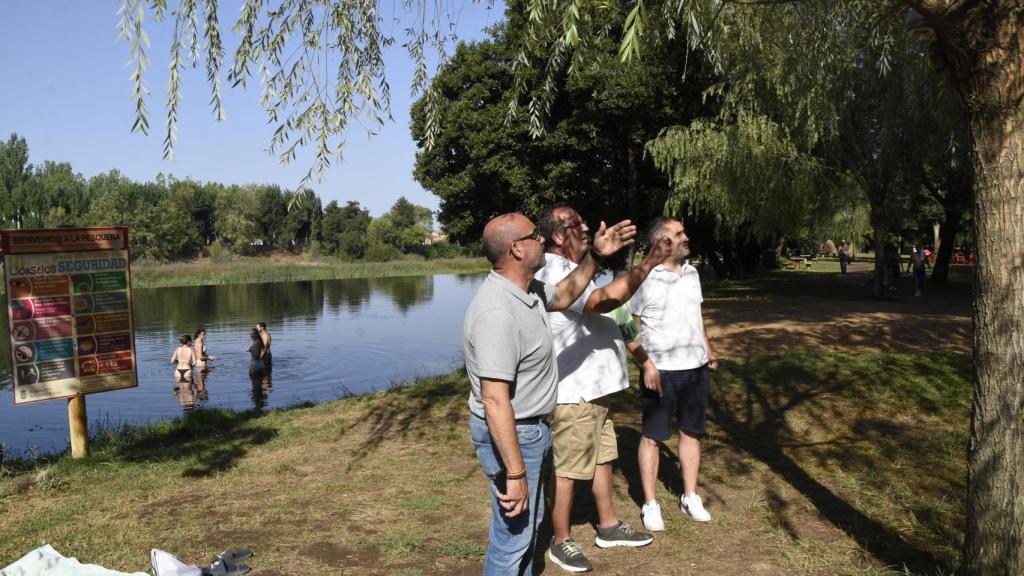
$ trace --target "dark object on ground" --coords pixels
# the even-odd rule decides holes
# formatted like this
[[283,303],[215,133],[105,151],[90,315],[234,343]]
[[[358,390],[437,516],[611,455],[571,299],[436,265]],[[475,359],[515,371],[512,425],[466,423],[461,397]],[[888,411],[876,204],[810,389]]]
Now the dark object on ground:
[[250,550],[244,549],[236,551],[225,551],[217,555],[208,568],[202,568],[202,576],[235,576],[244,574],[250,571],[249,565],[238,563],[241,560],[251,557],[253,554]]

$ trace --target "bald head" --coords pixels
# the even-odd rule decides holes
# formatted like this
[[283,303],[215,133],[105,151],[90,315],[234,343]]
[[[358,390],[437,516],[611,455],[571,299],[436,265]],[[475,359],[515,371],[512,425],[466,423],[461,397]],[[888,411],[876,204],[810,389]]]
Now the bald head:
[[516,213],[508,213],[494,218],[488,222],[483,231],[483,248],[488,261],[493,265],[497,265],[506,257],[513,242],[521,235],[520,231],[523,227],[529,229],[529,220],[520,214]]

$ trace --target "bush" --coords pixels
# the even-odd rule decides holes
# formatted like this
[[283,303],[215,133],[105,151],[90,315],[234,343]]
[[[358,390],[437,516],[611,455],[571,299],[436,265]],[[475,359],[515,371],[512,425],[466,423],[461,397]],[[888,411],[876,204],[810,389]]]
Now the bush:
[[320,242],[316,240],[313,240],[305,247],[304,252],[312,258],[319,258],[322,254],[322,248]]
[[425,245],[424,256],[429,260],[445,258],[454,258],[462,255],[462,248],[455,244],[450,243],[446,241],[442,241],[434,244]]
[[230,250],[219,240],[217,240],[209,246],[208,252],[212,261],[216,263],[226,263],[231,261],[233,256]]
[[401,252],[393,246],[387,244],[375,243],[369,246],[366,251],[365,258],[367,261],[378,262],[385,262],[398,259],[402,256]]
[[483,246],[481,241],[475,241],[462,246],[462,254],[463,256],[475,258],[484,256]]

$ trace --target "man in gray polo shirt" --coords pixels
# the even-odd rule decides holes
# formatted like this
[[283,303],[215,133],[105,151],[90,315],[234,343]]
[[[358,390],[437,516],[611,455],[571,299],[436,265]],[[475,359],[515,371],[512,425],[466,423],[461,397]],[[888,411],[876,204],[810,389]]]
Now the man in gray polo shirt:
[[553,351],[553,342],[546,312],[567,309],[588,285],[597,268],[592,252],[601,259],[632,243],[637,229],[627,220],[608,228],[602,222],[591,248],[573,272],[555,286],[536,281],[533,275],[545,264],[543,239],[532,222],[520,214],[507,214],[494,218],[484,227],[483,242],[485,253],[493,268],[467,310],[464,326],[464,345],[466,366],[471,388],[469,399],[471,438],[484,473],[492,480],[490,486],[492,513],[484,575],[531,574],[537,524],[543,517],[542,466],[550,450],[551,436],[545,419],[555,406],[557,373]]

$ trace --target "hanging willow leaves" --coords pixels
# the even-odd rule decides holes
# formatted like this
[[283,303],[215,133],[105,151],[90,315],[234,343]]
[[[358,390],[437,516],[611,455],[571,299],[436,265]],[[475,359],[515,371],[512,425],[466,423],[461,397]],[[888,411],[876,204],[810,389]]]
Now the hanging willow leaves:
[[693,211],[714,214],[725,232],[732,233],[744,226],[761,239],[773,238],[780,233],[787,234],[806,226],[817,205],[837,195],[831,192],[848,183],[813,156],[800,152],[784,127],[766,117],[743,111],[731,122],[700,119],[688,126],[668,129],[646,145],[646,150],[656,166],[668,176],[673,192],[666,206],[666,213],[678,214],[686,207]]
[[[301,149],[311,147],[313,161],[301,184],[319,178],[341,155],[347,133],[354,123],[373,135],[391,117],[390,87],[385,75],[383,52],[397,40],[383,31],[385,19],[376,0],[245,0],[232,29],[240,40],[226,77],[230,85],[244,88],[253,75],[260,81],[260,103],[274,129],[267,150],[285,164],[296,159]],[[171,160],[174,156],[183,72],[204,62],[213,116],[219,121],[225,117],[221,91],[221,74],[224,67],[224,50],[218,14],[220,0],[181,0],[169,3],[165,0],[122,0],[119,12],[119,39],[128,42],[136,116],[131,131],[148,134],[149,124],[144,77],[149,64],[149,41],[144,25],[148,11],[158,23],[169,13],[174,21],[169,60],[164,157]],[[442,0],[427,1],[403,0],[393,18],[386,19],[391,29],[401,30],[414,68],[411,90],[414,96],[427,86],[430,58],[442,65],[455,38],[453,30],[458,8]],[[301,202],[302,194],[295,195],[296,202]]]

